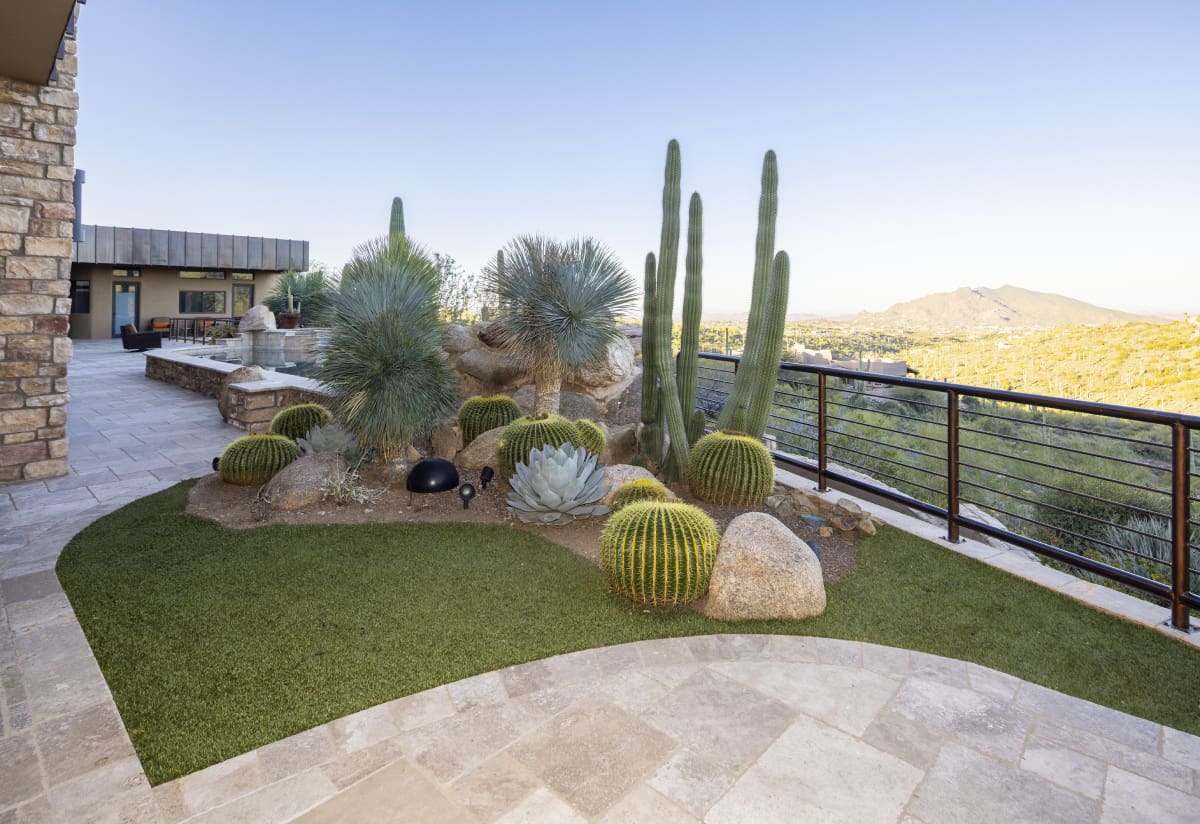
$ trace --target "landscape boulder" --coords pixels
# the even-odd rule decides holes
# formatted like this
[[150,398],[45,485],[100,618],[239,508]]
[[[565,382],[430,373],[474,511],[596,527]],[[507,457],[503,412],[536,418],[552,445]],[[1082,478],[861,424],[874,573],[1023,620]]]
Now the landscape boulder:
[[603,387],[619,384],[632,375],[635,369],[634,347],[626,337],[622,336],[609,343],[604,357],[584,368],[576,371],[567,376],[567,381],[578,386],[590,388]]
[[826,607],[826,597],[820,564],[812,549],[776,518],[762,512],[750,512],[737,517],[727,527],[721,541],[707,594],[699,603],[699,608],[705,615],[720,620],[783,619],[801,619],[822,614]]
[[[644,468],[627,464],[614,464],[606,467],[604,479],[610,487],[609,492],[600,500],[603,505],[611,506],[617,488],[627,482],[637,480],[656,480],[653,474]],[[676,497],[674,493],[670,493],[670,497]]]
[[442,421],[435,426],[431,435],[431,457],[444,459],[453,462],[457,453],[462,445],[461,429],[456,422]]
[[465,448],[457,454],[453,461],[460,469],[466,469],[479,470],[486,466],[490,466],[495,469],[499,470],[498,443],[506,427],[502,426],[487,431],[479,435]]
[[451,324],[446,327],[444,334],[443,349],[449,354],[459,354],[479,348],[484,345],[471,330],[459,324]]
[[260,366],[242,366],[227,374],[222,381],[217,400],[218,404],[218,409],[223,419],[228,423],[230,412],[230,385],[237,383],[248,383],[266,380],[267,376],[265,371]]
[[508,356],[501,352],[484,347],[480,347],[465,352],[460,355],[454,365],[456,370],[477,380],[488,391],[497,391],[514,383],[523,376],[524,371]]
[[277,328],[275,315],[267,306],[259,304],[251,307],[242,317],[238,327],[238,334],[256,331],[274,330]]
[[607,441],[606,449],[602,457],[602,462],[610,465],[617,464],[628,464],[638,452],[636,437],[638,424],[634,423],[611,426],[600,422],[601,428],[605,430]]
[[793,501],[790,496],[777,494],[767,497],[766,504],[777,516],[782,518],[795,516],[795,509]]
[[864,517],[870,518],[857,503],[847,498],[841,498],[836,503],[831,516],[831,522],[840,529],[847,531],[851,531],[857,528]]
[[491,347],[498,346],[500,341],[500,327],[499,322],[478,322],[471,327],[470,332],[476,337],[485,345]]
[[337,453],[319,453],[300,457],[279,471],[263,488],[261,497],[275,508],[287,511],[297,511],[321,503],[325,496],[324,487],[340,480],[347,467],[345,460]]

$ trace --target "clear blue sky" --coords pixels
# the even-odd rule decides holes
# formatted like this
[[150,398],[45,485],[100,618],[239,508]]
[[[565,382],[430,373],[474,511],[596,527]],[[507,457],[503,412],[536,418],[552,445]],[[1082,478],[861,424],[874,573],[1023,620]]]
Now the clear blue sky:
[[662,167],[668,138],[682,142],[684,197],[698,189],[705,202],[705,310],[720,313],[747,308],[762,152],[776,149],[780,171],[779,245],[793,256],[791,312],[849,313],[956,287],[1013,284],[1136,311],[1200,312],[1200,4],[1194,0],[931,2],[609,2],[427,3],[96,0],[83,8],[80,24],[80,119],[77,164],[88,171],[84,219],[89,222],[308,239],[314,259],[340,267],[355,244],[385,231],[391,196],[404,197],[409,235],[474,271],[515,234],[592,235],[612,246],[640,282],[643,257],[659,242]]

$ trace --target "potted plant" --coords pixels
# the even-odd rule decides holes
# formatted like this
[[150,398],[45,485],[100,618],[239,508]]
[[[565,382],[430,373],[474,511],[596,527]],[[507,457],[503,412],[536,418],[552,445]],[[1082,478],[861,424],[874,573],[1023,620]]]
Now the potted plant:
[[298,302],[293,303],[293,294],[291,288],[288,288],[287,301],[288,307],[286,312],[279,312],[277,315],[277,327],[283,329],[294,329],[298,327],[300,316],[300,306]]

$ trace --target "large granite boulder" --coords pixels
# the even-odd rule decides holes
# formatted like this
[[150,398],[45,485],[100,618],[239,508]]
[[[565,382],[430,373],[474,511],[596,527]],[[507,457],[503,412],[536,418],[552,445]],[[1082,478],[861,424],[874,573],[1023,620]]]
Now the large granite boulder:
[[498,322],[476,322],[469,331],[487,346],[494,347],[499,345],[500,340],[499,331],[500,327]]
[[605,387],[621,383],[631,376],[635,369],[634,347],[626,337],[621,336],[609,344],[604,357],[585,368],[569,374],[566,379],[569,383],[588,388]]
[[638,446],[636,438],[638,424],[633,423],[616,426],[612,426],[599,422],[607,437],[607,447],[601,458],[602,462],[610,465],[617,464],[629,464],[638,451]]
[[826,607],[826,597],[820,564],[813,550],[778,520],[767,513],[751,512],[736,517],[725,530],[711,577],[708,593],[698,604],[701,612],[710,617],[722,620],[779,619],[800,619],[822,614]]
[[262,498],[275,508],[287,511],[295,511],[319,504],[324,500],[326,486],[338,481],[347,468],[345,460],[337,453],[319,453],[301,457],[286,466],[267,483],[262,492]]
[[243,333],[256,331],[273,330],[277,329],[275,315],[267,306],[259,304],[251,307],[242,317],[238,327],[239,333]]
[[[560,407],[559,414],[573,421],[582,418],[595,421],[602,419],[601,409],[599,403],[591,397],[579,393],[563,390],[560,393]],[[536,399],[536,393],[534,384],[530,384],[523,387],[513,394],[512,398],[526,415],[531,414],[534,410]]]
[[484,345],[472,331],[459,324],[450,324],[445,328],[443,346],[444,351],[451,354],[458,354],[480,348]]
[[495,469],[499,469],[498,443],[506,427],[502,426],[487,431],[479,435],[454,458],[453,462],[461,469],[479,470],[486,466],[490,466]]
[[494,391],[512,385],[523,376],[524,370],[508,356],[501,352],[483,347],[461,353],[454,365],[458,371],[476,379],[485,387],[490,387]]
[[[609,492],[600,500],[603,505],[611,506],[617,488],[627,482],[635,480],[656,480],[654,475],[648,470],[643,467],[625,464],[617,464],[606,466],[604,480],[610,487]],[[672,492],[670,497],[676,497]]]
[[462,438],[461,429],[456,421],[440,421],[433,429],[430,440],[430,457],[439,458],[453,462],[456,455],[462,446]]
[[223,419],[228,423],[230,412],[230,385],[237,383],[247,383],[266,380],[268,375],[260,366],[242,366],[227,374],[222,381],[217,397],[218,409]]
[[642,354],[642,329],[641,324],[622,324],[617,327],[630,343],[636,356]]

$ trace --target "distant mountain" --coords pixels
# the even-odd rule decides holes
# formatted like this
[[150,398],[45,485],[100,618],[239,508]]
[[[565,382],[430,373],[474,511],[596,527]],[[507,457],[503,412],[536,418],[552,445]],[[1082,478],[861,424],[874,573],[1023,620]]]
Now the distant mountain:
[[1141,315],[1100,307],[1057,294],[1039,292],[1007,285],[999,288],[960,288],[951,292],[936,293],[915,300],[899,303],[882,312],[862,312],[851,318],[854,325],[870,327],[940,329],[1037,329],[1072,325],[1105,324],[1129,322],[1164,322],[1162,318]]

